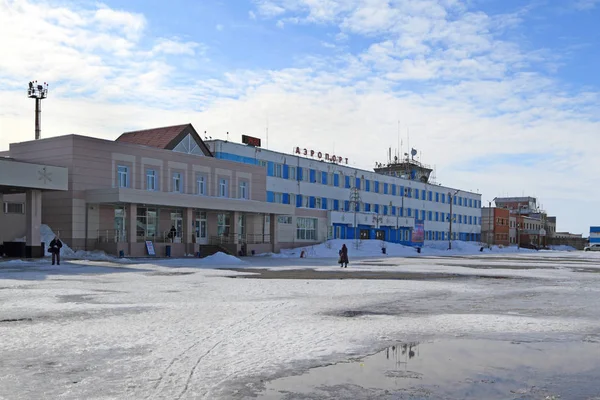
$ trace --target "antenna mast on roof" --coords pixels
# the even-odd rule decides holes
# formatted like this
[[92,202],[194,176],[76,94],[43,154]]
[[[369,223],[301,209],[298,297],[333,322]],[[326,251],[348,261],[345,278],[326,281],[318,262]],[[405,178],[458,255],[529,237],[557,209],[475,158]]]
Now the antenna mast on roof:
[[268,116],[267,114],[266,123],[266,146],[267,150],[269,148],[268,143],[268,137],[269,123]]

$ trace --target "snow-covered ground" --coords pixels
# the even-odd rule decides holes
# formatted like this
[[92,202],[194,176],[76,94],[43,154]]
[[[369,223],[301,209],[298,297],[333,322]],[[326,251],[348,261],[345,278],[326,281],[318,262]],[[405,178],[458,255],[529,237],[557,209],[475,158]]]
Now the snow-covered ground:
[[[438,257],[445,249],[424,248],[422,253],[389,245],[387,256],[376,251],[377,242],[364,242],[358,251],[349,244],[351,267],[342,270],[335,264],[339,243],[319,246],[304,259],[290,252],[287,257],[265,256],[240,259],[222,254],[205,259],[107,260],[67,260],[59,267],[51,266],[48,260],[0,262],[0,398],[19,399],[42,398],[83,399],[141,398],[156,399],[216,399],[245,398],[261,388],[265,380],[369,353],[393,342],[435,337],[491,337],[524,340],[584,340],[600,342],[598,298],[600,286],[600,254],[579,252],[486,250],[460,249],[457,241],[453,257]],[[432,272],[471,276],[467,279],[429,280],[369,280],[243,279],[243,275],[255,273],[264,267],[273,270],[306,268],[350,274],[360,271]],[[241,273],[225,268],[243,268]],[[483,279],[487,276],[505,279]]]

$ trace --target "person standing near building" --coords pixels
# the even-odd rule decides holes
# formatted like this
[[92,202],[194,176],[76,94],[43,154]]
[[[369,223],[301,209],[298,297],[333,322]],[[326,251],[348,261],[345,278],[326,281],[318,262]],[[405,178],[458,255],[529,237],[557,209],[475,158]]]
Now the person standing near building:
[[171,242],[174,242],[175,238],[177,235],[177,231],[174,225],[172,225],[172,228],[171,228],[169,233],[168,236],[171,240]]
[[339,265],[343,268],[347,268],[348,262],[349,262],[348,255],[348,250],[345,244],[344,243],[340,251],[339,252],[340,256],[339,263],[342,265]]
[[50,242],[49,246],[49,250],[52,254],[52,265],[56,265],[54,264],[60,265],[60,252],[63,245],[59,238],[56,235],[53,240]]

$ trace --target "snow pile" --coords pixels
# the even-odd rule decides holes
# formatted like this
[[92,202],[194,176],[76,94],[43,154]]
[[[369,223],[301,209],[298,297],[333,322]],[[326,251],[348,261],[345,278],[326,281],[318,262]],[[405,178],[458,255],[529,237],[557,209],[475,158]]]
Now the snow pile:
[[225,265],[242,264],[246,264],[245,262],[238,258],[234,256],[229,255],[222,252],[218,252],[214,254],[198,260],[198,263],[202,265]]
[[571,246],[565,245],[553,245],[549,246],[551,250],[558,251],[577,251],[577,249]]
[[452,241],[452,250],[448,250],[448,241],[426,241],[421,248],[421,253],[418,253],[416,248],[399,244],[386,242],[379,240],[362,240],[358,242],[358,249],[355,240],[334,239],[317,245],[308,246],[291,249],[283,249],[277,254],[270,253],[260,254],[260,256],[267,256],[275,258],[297,258],[301,257],[312,258],[335,258],[339,257],[339,251],[344,243],[346,244],[350,257],[364,257],[383,256],[382,248],[385,247],[387,256],[399,257],[424,255],[426,256],[437,255],[470,255],[481,254],[480,250],[483,245],[484,247],[483,253],[508,253],[531,252],[536,250],[524,249],[519,249],[514,246],[501,248],[493,245],[491,250],[484,244],[476,242]]
[[[89,251],[79,250],[75,251],[69,247],[67,243],[61,239],[63,245],[60,252],[61,258],[93,260],[102,261],[113,261],[117,258],[102,251],[97,250],[95,251]],[[45,256],[50,256],[53,254],[48,251],[50,242],[57,236],[48,225],[42,224],[40,227],[41,242],[45,242]]]

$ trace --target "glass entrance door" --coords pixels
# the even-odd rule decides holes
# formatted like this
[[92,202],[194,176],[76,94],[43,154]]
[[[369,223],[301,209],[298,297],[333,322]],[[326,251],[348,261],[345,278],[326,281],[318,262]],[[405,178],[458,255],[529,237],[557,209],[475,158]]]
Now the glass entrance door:
[[195,226],[195,230],[196,242],[199,244],[208,244],[207,225],[207,219],[206,212],[197,212],[196,215]]

